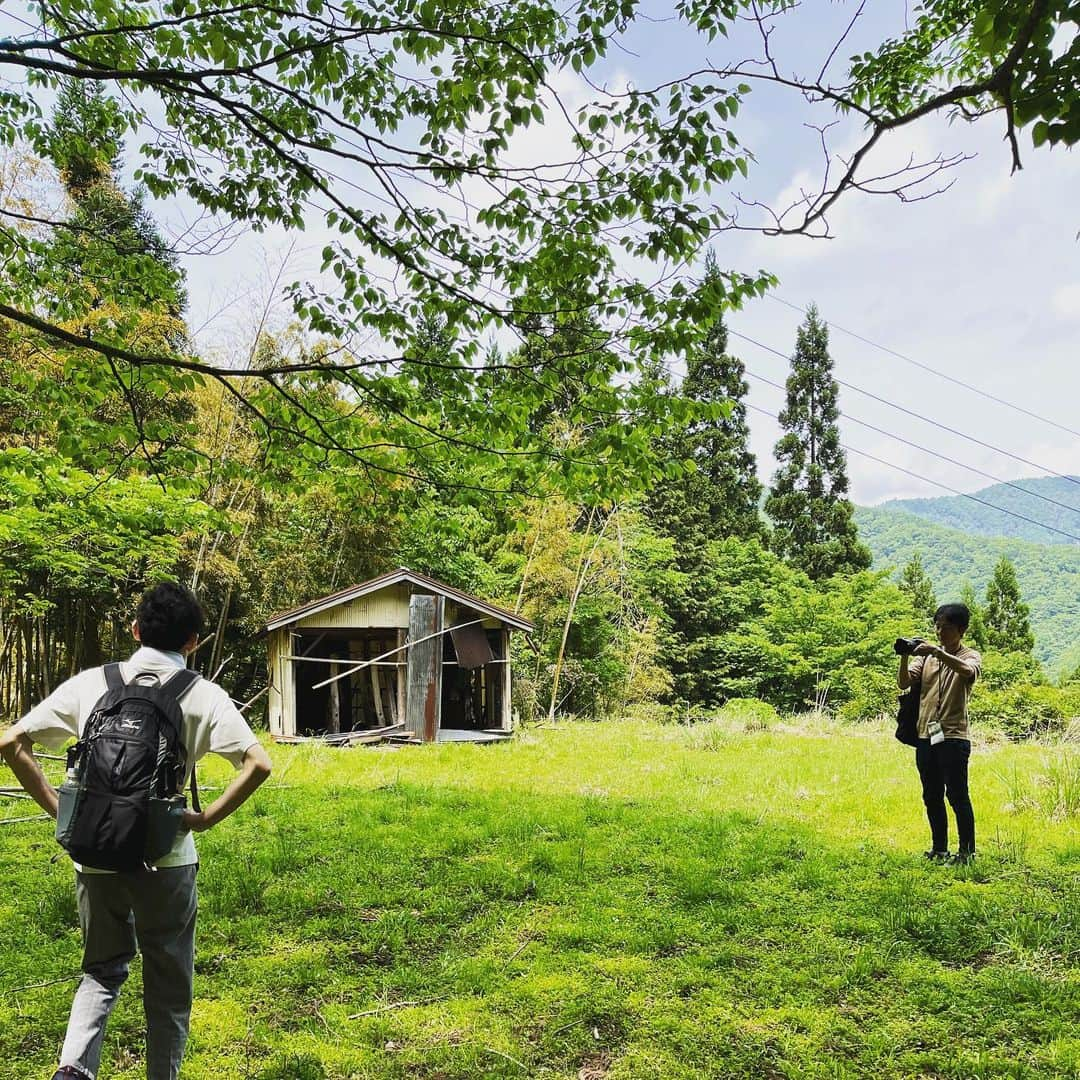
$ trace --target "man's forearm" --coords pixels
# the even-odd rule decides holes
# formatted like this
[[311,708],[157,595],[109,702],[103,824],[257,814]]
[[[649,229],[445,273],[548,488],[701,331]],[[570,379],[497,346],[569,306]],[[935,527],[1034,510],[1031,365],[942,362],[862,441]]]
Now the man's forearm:
[[0,753],[24,789],[46,813],[55,818],[57,814],[58,801],[56,791],[48,781],[33,755],[32,748],[32,740],[25,734],[12,735],[7,732],[0,740]]
[[912,681],[908,669],[909,656],[906,654],[900,656],[900,661],[897,679],[897,684],[900,690],[906,690],[912,685]]
[[271,771],[271,761],[262,746],[257,743],[246,752],[239,772],[218,798],[200,813],[189,811],[185,816],[185,822],[188,827],[198,832],[210,828],[226,818],[245,802],[268,777]]
[[944,666],[964,677],[969,678],[975,675],[975,670],[970,664],[956,656],[943,649],[938,649],[935,655]]

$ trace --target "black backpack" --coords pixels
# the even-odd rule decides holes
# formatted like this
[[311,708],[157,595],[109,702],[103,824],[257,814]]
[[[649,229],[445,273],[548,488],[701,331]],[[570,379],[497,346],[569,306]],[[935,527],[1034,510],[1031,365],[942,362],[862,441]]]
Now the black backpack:
[[[67,753],[67,781],[60,787],[56,839],[75,861],[97,869],[123,871],[150,867],[173,848],[186,804],[182,791],[188,756],[182,739],[183,721],[180,700],[200,676],[190,669],[179,670],[163,684],[154,673],[142,672],[126,684],[116,662],[103,668],[108,689],[93,708],[78,742]],[[196,811],[200,808],[193,776],[192,794]]]
[[920,703],[920,684],[916,682],[911,684],[909,688],[900,694],[898,700],[897,724],[894,737],[903,744],[914,747],[918,746],[918,723]]

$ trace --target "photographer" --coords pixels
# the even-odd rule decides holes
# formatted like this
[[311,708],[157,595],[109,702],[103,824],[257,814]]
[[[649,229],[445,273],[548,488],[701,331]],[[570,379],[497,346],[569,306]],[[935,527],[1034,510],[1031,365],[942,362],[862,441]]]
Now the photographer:
[[939,861],[948,859],[948,819],[945,803],[946,795],[956,818],[958,837],[957,862],[969,862],[975,855],[974,815],[968,788],[968,766],[971,748],[967,711],[968,698],[983,664],[979,653],[961,643],[971,616],[965,604],[944,604],[934,613],[938,645],[918,639],[898,639],[895,647],[900,656],[898,686],[903,690],[916,685],[919,696],[916,761],[932,837],[931,849],[925,853],[928,859]]

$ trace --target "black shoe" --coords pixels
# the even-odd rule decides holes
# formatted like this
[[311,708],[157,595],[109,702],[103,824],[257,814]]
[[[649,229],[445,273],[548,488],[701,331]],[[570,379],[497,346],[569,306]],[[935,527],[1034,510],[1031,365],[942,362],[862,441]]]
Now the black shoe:
[[949,861],[951,857],[948,851],[929,850],[924,853],[924,858],[929,861],[934,862],[944,862]]
[[952,862],[957,865],[964,865],[969,864],[975,860],[977,853],[973,850],[967,851],[959,851],[956,855],[952,857]]
[[79,1070],[71,1066],[62,1066],[53,1075],[52,1080],[88,1080],[87,1075]]

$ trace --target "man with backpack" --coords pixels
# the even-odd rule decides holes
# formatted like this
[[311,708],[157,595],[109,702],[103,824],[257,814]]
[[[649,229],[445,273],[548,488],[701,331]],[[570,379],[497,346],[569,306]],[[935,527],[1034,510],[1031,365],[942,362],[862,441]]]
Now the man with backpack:
[[[74,1001],[56,1079],[93,1080],[99,1065],[107,1021],[137,948],[143,953],[147,1080],[176,1080],[187,1039],[192,998],[197,857],[192,834],[213,827],[239,807],[270,774],[270,759],[223,688],[188,673],[185,659],[196,649],[205,618],[191,590],[165,581],[142,596],[131,631],[141,646],[126,663],[85,670],[66,682],[0,737],[0,752],[28,793],[58,822],[57,837],[75,859],[78,906],[84,944],[83,976]],[[200,811],[193,784],[194,808],[188,810],[179,795],[192,777],[195,763],[208,752],[224,756],[239,772],[217,799]],[[57,750],[74,738],[79,740],[68,753],[68,778],[59,793],[49,784],[31,752],[33,743]]]

